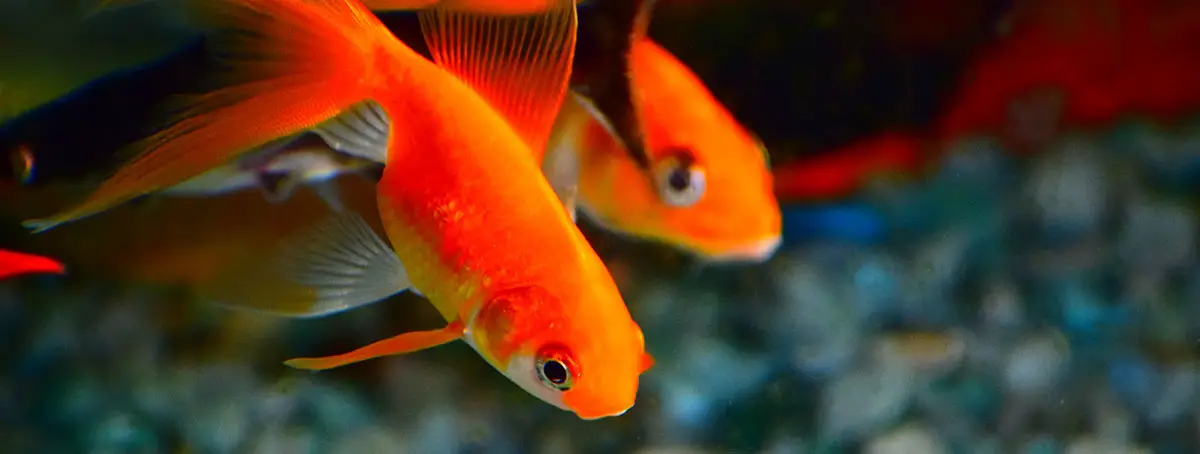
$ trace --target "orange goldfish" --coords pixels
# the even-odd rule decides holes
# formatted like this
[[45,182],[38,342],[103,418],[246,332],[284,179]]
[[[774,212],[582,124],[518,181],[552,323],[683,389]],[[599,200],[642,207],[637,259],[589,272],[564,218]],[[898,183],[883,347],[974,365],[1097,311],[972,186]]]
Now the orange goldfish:
[[[632,319],[608,271],[577,228],[530,156],[544,145],[566,87],[574,45],[576,19],[574,1],[560,0],[551,10],[529,17],[500,18],[435,7],[420,14],[436,65],[397,40],[359,0],[201,0],[195,7],[233,29],[252,29],[255,33],[232,33],[209,41],[247,81],[194,98],[177,121],[142,144],[147,150],[119,170],[80,205],[46,220],[27,223],[41,230],[103,210],[130,199],[184,181],[277,138],[312,130],[340,152],[386,163],[377,191],[377,208],[390,246],[357,214],[338,215],[298,233],[276,254],[245,264],[216,279],[209,295],[218,302],[294,316],[319,316],[359,307],[411,288],[428,298],[448,322],[444,328],[402,334],[342,355],[288,360],[297,369],[326,369],[381,356],[413,352],[461,339],[527,392],[587,420],[622,414],[634,405],[640,375],[653,364],[639,327]],[[513,46],[488,46],[485,42],[512,42]]]
[[710,260],[762,261],[771,256],[780,244],[782,223],[764,146],[713,97],[702,81],[672,54],[645,35],[654,1],[611,2],[601,14],[611,22],[608,27],[624,31],[630,42],[602,46],[590,68],[595,77],[580,76],[574,84],[588,95],[569,96],[560,112],[544,167],[553,184],[565,181],[577,183],[578,207],[590,218],[610,231],[665,242]]
[[[578,77],[575,93],[562,103],[549,147],[535,151],[552,186],[569,205],[575,202],[600,226],[617,234],[663,242],[711,261],[739,260],[758,261],[768,258],[778,246],[781,226],[779,209],[772,193],[761,189],[772,185],[762,145],[734,119],[685,65],[644,35],[654,2],[642,0],[619,0],[596,5],[587,22],[590,54],[574,62],[599,78]],[[335,211],[343,204],[329,178],[347,172],[360,173],[368,163],[337,152],[323,152],[312,143],[299,150],[253,152],[261,157],[239,159],[160,192],[166,195],[210,196],[257,185],[274,202],[288,198],[297,186],[310,184]],[[178,60],[129,80],[151,80],[190,72],[170,69],[194,59],[184,52]],[[494,13],[487,1],[446,0],[439,7]],[[421,2],[392,2],[364,2],[374,9],[409,9],[428,6]],[[72,150],[69,156],[48,158],[78,163],[85,157]],[[517,1],[500,3],[518,6],[526,3]],[[634,94],[641,100],[635,107]]]
[[53,273],[60,274],[65,271],[64,266],[60,263],[52,259],[45,257],[0,249],[0,279],[31,273]]

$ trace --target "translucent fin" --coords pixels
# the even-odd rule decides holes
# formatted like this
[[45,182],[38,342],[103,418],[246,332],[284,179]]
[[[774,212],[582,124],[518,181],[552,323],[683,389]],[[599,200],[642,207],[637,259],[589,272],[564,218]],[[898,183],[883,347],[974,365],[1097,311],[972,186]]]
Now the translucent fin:
[[460,11],[448,5],[441,5],[420,11],[419,17],[425,38],[434,61],[472,88],[503,116],[532,150],[543,150],[567,88],[575,46],[577,18],[574,0],[550,0],[545,11],[530,15],[502,16]]
[[410,285],[404,267],[393,251],[357,213],[347,212],[332,217],[284,240],[273,255],[265,258],[259,263],[248,263],[217,278],[207,289],[204,297],[222,305],[291,317],[320,317],[367,305],[408,289]]
[[24,184],[28,184],[33,178],[35,162],[33,152],[26,146],[21,146],[15,151],[11,153],[10,159],[12,167],[14,171],[14,176],[19,183]]
[[463,337],[466,327],[461,321],[456,320],[442,329],[403,333],[394,337],[379,341],[347,353],[333,356],[310,358],[298,358],[289,360],[284,363],[292,368],[311,370],[324,370],[379,357],[404,354],[426,349],[448,343]]
[[455,10],[486,14],[507,15],[527,15],[546,11],[554,6],[555,0],[400,0],[364,0],[364,4],[374,11],[418,10],[436,5]]
[[373,70],[380,44],[395,41],[385,27],[356,1],[338,0],[241,0],[233,1],[189,0],[199,17],[213,22],[212,32],[205,44],[227,70],[220,89],[182,99],[179,113],[171,115],[167,127],[133,147],[139,154],[104,182],[82,203],[47,218],[27,221],[23,224],[38,232],[103,211],[120,203],[181,182],[227,162],[239,154],[322,123],[369,96],[366,74]]
[[577,222],[577,209],[578,189],[578,185],[573,185],[563,188],[555,188],[555,191],[564,208],[567,212],[573,222]]
[[440,0],[363,0],[363,3],[370,9],[374,11],[389,11],[412,10],[422,9],[428,7],[438,4]]
[[332,211],[336,213],[341,213],[345,212],[345,208],[341,198],[341,194],[335,179],[331,179],[316,183],[311,186],[316,195],[321,198]]
[[267,167],[270,163],[289,148],[293,148],[295,144],[304,139],[304,134],[299,134],[279,138],[273,140],[262,146],[240,154],[236,161],[237,167],[246,170],[258,169]]
[[566,139],[560,137],[543,158],[542,166],[543,174],[572,219],[576,220],[578,192],[578,184],[580,175],[578,151],[576,147],[571,144],[560,143]]
[[262,172],[257,175],[259,185],[268,201],[274,204],[281,204],[290,198],[300,183],[292,174],[286,173]]
[[386,164],[390,125],[389,117],[378,103],[368,100],[355,105],[343,113],[314,128],[313,132],[320,136],[333,150],[382,164]]

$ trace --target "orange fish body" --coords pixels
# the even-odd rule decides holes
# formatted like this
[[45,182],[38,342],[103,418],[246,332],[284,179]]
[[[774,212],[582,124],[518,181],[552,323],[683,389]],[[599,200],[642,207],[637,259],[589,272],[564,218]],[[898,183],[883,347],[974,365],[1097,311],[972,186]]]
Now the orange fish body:
[[566,100],[558,119],[558,131],[551,145],[552,154],[574,149],[578,156],[580,209],[601,225],[616,232],[672,244],[710,260],[762,261],[773,254],[780,241],[782,225],[779,208],[773,194],[772,179],[763,145],[744,129],[683,63],[647,37],[634,38],[629,54],[630,86],[649,168],[638,164],[608,126],[596,119],[586,100],[576,97]]
[[[408,353],[463,338],[500,371],[535,396],[586,419],[622,414],[633,405],[640,374],[652,364],[639,327],[630,316],[610,275],[577,228],[534,162],[532,150],[544,145],[566,85],[574,42],[575,2],[559,0],[555,8],[534,19],[522,17],[497,27],[498,18],[435,7],[420,14],[437,66],[399,42],[359,0],[238,0],[227,3],[200,0],[196,6],[226,27],[254,29],[255,34],[232,34],[232,40],[214,42],[236,47],[228,56],[261,55],[261,60],[230,62],[252,80],[194,98],[177,122],[140,144],[146,149],[106,181],[86,201],[51,218],[25,222],[40,231],[106,210],[132,198],[175,185],[272,140],[308,130],[320,135],[335,150],[387,164],[377,192],[378,209],[390,246],[360,216],[336,216],[284,241],[279,252],[220,273],[208,286],[211,300],[291,316],[321,316],[369,304],[409,288],[426,295],[450,324],[441,329],[401,334],[340,356],[292,359],[288,364],[303,369],[326,369],[379,356]],[[542,33],[537,54],[483,44],[532,29]],[[493,26],[490,33],[475,33],[481,20]],[[542,20],[545,26],[527,28],[530,20]]]
[[[579,380],[576,386],[608,387],[608,398],[632,403],[637,385],[621,375],[638,366],[639,357],[603,351],[615,344],[628,351],[641,351],[641,335],[627,335],[637,330],[624,306],[610,303],[621,299],[608,272],[557,200],[531,159],[503,151],[529,152],[511,130],[495,123],[496,116],[463,116],[450,123],[461,131],[405,121],[403,131],[423,147],[448,150],[443,153],[404,154],[404,165],[388,166],[379,185],[379,211],[389,238],[409,270],[412,285],[432,300],[447,321],[476,319],[480,330],[468,341],[495,365],[522,368],[530,364],[517,356],[524,347],[560,349],[582,359],[606,357],[625,362],[607,364],[592,360],[588,380]],[[549,345],[552,339],[569,339],[583,322],[612,328],[596,334],[611,338],[591,343]],[[597,391],[586,390],[562,395],[562,404],[579,409],[604,406],[587,400]],[[492,144],[494,152],[482,156],[462,143],[464,137]],[[460,105],[478,97],[466,96],[460,101],[447,90],[436,94],[440,101]],[[546,394],[540,383],[517,382],[535,395]],[[504,247],[489,243],[494,238],[504,238]],[[438,237],[442,240],[431,244],[418,239]],[[583,417],[601,416],[581,413]]]

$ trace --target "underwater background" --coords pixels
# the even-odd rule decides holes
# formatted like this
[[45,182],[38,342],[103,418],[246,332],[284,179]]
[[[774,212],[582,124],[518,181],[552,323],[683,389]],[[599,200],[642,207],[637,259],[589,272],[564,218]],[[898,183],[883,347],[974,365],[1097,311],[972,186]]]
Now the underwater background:
[[[280,320],[194,302],[187,290],[105,275],[100,263],[62,277],[32,276],[0,283],[0,453],[834,453],[1200,453],[1200,264],[1197,247],[1200,170],[1200,27],[1200,8],[1188,1],[970,1],[660,0],[650,34],[691,67],[744,125],[761,137],[771,154],[784,215],[785,245],[765,264],[706,266],[663,246],[624,239],[581,225],[619,284],[658,364],[643,378],[637,405],[624,416],[588,422],[529,397],[461,343],[319,373],[289,369],[280,362],[293,356],[345,350],[404,331],[438,325],[440,318],[428,303],[410,294],[335,316],[311,320]],[[137,65],[176,49],[193,36],[171,7],[150,2],[81,19],[90,2],[0,0],[1,118],[17,115],[110,71]],[[0,246],[40,251],[6,210]],[[84,242],[105,242],[102,230]]]

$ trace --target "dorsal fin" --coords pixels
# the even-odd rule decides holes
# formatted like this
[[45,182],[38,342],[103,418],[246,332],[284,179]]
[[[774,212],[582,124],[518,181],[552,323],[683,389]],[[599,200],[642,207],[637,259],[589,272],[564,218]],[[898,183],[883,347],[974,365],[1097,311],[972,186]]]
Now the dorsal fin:
[[644,145],[631,85],[630,55],[633,43],[647,35],[649,23],[656,0],[610,0],[602,2],[595,2],[593,11],[582,20],[579,27],[580,41],[570,83],[571,88],[591,100],[634,161],[644,168],[650,168],[649,158]]
[[531,14],[549,9],[555,6],[558,0],[364,0],[364,4],[374,11],[417,10],[437,5],[456,10],[467,11],[472,11],[477,13],[503,15],[516,15]]
[[498,112],[533,150],[543,150],[567,88],[575,46],[577,20],[575,0],[550,0],[552,4],[546,11],[528,15],[496,15],[464,11],[440,4],[418,13],[425,39],[434,61],[472,88]]

